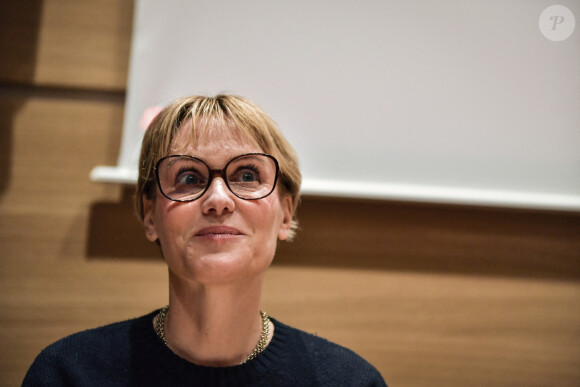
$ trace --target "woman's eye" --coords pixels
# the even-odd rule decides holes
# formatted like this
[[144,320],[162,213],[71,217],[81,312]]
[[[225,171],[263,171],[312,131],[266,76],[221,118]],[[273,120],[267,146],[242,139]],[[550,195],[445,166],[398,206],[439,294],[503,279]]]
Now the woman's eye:
[[229,182],[244,183],[254,183],[260,181],[260,176],[258,171],[254,168],[248,167],[240,168],[229,178]]
[[241,180],[244,182],[252,182],[256,180],[257,180],[257,176],[253,173],[249,172],[244,172],[241,177]]
[[181,176],[178,180],[179,183],[186,184],[198,184],[199,182],[199,181],[198,177],[190,174],[189,175],[185,175]]
[[195,186],[203,185],[205,181],[196,171],[181,171],[176,177],[176,184],[179,185],[197,185]]

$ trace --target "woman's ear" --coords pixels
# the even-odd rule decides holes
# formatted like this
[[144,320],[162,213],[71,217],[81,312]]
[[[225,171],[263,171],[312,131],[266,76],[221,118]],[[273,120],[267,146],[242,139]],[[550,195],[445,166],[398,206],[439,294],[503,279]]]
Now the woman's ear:
[[293,206],[293,201],[291,195],[287,195],[280,199],[280,204],[282,208],[283,216],[278,235],[278,240],[286,240],[289,236],[291,228],[294,213]]
[[145,193],[142,197],[143,207],[143,214],[144,212],[143,223],[144,227],[146,236],[149,241],[154,242],[158,240],[158,236],[155,225],[155,199],[149,199]]

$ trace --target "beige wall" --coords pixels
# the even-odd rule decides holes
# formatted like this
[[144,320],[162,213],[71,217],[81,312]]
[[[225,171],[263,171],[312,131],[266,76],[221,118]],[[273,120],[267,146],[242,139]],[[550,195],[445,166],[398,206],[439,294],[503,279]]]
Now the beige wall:
[[[279,319],[352,348],[376,365],[392,386],[461,385],[579,385],[580,374],[580,214],[517,211],[390,202],[355,201],[305,197],[300,213],[302,228],[296,243],[280,245],[277,259],[266,278],[264,309]],[[18,385],[37,352],[56,339],[79,330],[143,314],[166,303],[166,272],[155,247],[146,241],[130,209],[130,187],[91,183],[87,176],[94,165],[115,165],[121,134],[133,6],[131,1],[98,0],[88,1],[0,1],[0,344],[0,385]]]

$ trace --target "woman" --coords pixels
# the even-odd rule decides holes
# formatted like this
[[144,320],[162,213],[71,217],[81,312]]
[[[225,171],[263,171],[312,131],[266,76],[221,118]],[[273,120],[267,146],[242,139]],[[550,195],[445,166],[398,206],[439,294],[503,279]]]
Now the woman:
[[296,229],[295,211],[298,204],[301,177],[295,152],[279,132],[271,119],[255,105],[238,96],[220,95],[214,98],[195,96],[178,100],[164,109],[149,126],[143,141],[135,203],[148,240],[159,244],[169,272],[169,305],[146,316],[73,335],[50,346],[41,353],[27,374],[24,385],[102,385],[297,386],[310,385],[349,386],[386,385],[377,370],[357,355],[342,347],[283,324],[259,311],[264,273],[274,258],[277,240],[291,240]]

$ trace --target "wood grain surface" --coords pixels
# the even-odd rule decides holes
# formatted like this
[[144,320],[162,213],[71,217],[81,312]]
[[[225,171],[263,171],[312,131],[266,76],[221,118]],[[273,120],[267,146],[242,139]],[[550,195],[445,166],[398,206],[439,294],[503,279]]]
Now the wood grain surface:
[[81,1],[55,0],[30,0],[22,1],[0,0],[0,23],[1,27],[0,50],[2,57],[0,64],[0,80],[20,83],[73,88],[77,89],[124,90],[126,86],[129,54],[132,30],[133,2],[125,0],[103,0]]

